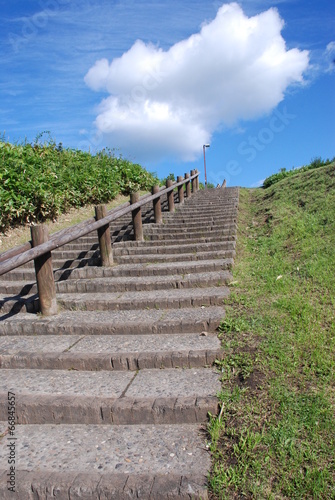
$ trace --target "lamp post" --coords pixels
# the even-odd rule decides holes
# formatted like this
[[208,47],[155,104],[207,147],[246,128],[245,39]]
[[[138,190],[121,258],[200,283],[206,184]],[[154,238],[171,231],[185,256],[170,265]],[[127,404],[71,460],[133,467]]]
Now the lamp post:
[[207,147],[210,147],[210,144],[204,144],[203,147],[204,162],[204,166],[205,182],[205,188],[207,188],[207,181],[206,164],[205,151]]

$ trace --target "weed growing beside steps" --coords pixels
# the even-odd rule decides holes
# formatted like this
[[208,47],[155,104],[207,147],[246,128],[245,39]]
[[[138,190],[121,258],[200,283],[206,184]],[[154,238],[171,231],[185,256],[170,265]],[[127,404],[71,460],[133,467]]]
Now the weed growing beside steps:
[[266,498],[270,499],[289,498],[303,499],[308,498],[335,499],[335,379],[334,375],[335,329],[334,307],[335,297],[335,168],[330,165],[289,177],[264,190],[240,190],[238,249],[235,262],[234,281],[228,301],[226,318],[221,324],[221,335],[226,357],[218,365],[222,373],[221,409],[220,418],[211,418],[209,428],[213,464],[210,481],[213,498]]

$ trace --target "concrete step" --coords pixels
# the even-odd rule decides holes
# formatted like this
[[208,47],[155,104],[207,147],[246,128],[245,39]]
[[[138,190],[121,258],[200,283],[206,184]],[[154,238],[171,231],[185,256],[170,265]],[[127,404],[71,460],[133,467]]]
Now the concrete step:
[[219,250],[221,251],[201,252],[184,253],[176,254],[178,253],[170,254],[166,253],[162,254],[154,253],[156,254],[134,255],[128,255],[115,257],[115,261],[119,264],[135,263],[156,262],[177,262],[186,261],[209,260],[219,258],[219,259],[230,258],[235,258],[235,250]]
[[40,309],[39,308],[39,302],[37,294],[32,294],[25,297],[21,297],[15,296],[10,297],[6,296],[7,297],[0,296],[0,318],[4,317],[1,315],[9,315],[21,313],[38,313]]
[[135,246],[140,247],[138,246],[155,245],[161,246],[168,245],[166,246],[177,245],[183,245],[187,244],[190,245],[194,245],[206,243],[218,243],[228,241],[236,241],[236,228],[233,224],[231,227],[227,227],[224,229],[220,230],[220,236],[216,236],[196,237],[194,236],[186,241],[183,236],[174,236],[172,243],[170,239],[161,238],[161,234],[159,240],[151,239],[149,243],[149,240],[139,241],[118,242],[113,245],[113,248],[130,248]]
[[116,259],[120,257],[131,256],[135,255],[144,256],[148,254],[160,256],[164,254],[173,255],[191,253],[211,252],[215,251],[216,252],[228,250],[234,250],[236,245],[235,241],[224,240],[219,242],[191,244],[184,244],[176,245],[172,243],[171,245],[150,245],[152,244],[144,241],[142,245],[132,246],[134,245],[123,246],[115,245],[113,248],[113,254]]
[[[152,234],[167,234],[171,234],[175,236],[184,236],[185,233],[194,235],[201,234],[208,234],[214,232],[220,232],[228,226],[226,224],[222,225],[216,225],[218,224],[210,225],[204,225],[200,227],[190,227],[186,224],[180,223],[179,225],[174,227],[170,226],[170,224],[150,225],[143,227],[144,233],[145,235]],[[236,218],[230,220],[230,223],[236,223]]]
[[65,310],[106,311],[146,309],[177,309],[185,307],[194,307],[222,305],[224,300],[229,296],[229,287],[213,287],[209,288],[183,289],[146,291],[138,292],[109,293],[59,294],[57,297],[58,304]]
[[[92,243],[78,243],[78,240],[75,240],[71,243],[66,244],[62,246],[59,250],[60,251],[73,252],[77,252],[78,253],[84,251],[99,251],[99,247],[98,238],[95,238],[94,242]],[[51,252],[54,253],[55,251]]]
[[[205,225],[210,224],[216,223],[220,227],[231,224],[231,219],[234,219],[236,222],[237,214],[235,213],[229,216],[219,215],[213,216],[205,214],[205,215],[198,217],[190,215],[189,217],[183,214],[176,214],[175,217],[164,217],[161,225],[166,226],[174,225],[175,227],[179,225],[184,225],[192,227],[201,227]],[[150,227],[154,223],[150,223],[143,226],[144,227]],[[198,224],[195,223],[198,220],[202,222]]]
[[[210,456],[205,445],[203,430],[199,424],[159,425],[123,425],[107,426],[74,424],[70,425],[45,424],[47,425],[18,425],[15,430],[16,450],[19,460],[16,466],[15,476],[16,494],[8,491],[6,471],[2,470],[0,485],[0,497],[5,500],[15,497],[20,499],[47,498],[55,498],[73,500],[78,498],[127,500],[138,498],[153,500],[182,499],[208,500],[206,478],[210,468]],[[0,450],[1,463],[7,463],[7,449],[4,445]]]
[[223,221],[217,221],[213,218],[208,218],[207,220],[199,222],[194,222],[193,219],[187,220],[189,219],[183,219],[175,223],[173,218],[170,219],[165,219],[162,224],[158,225],[154,223],[150,223],[145,226],[146,229],[152,227],[152,228],[161,226],[168,228],[177,229],[181,227],[186,227],[190,229],[194,228],[213,227],[215,226],[222,229],[226,227],[226,221],[222,220]]
[[98,277],[98,273],[105,277],[116,277],[135,276],[139,277],[148,276],[160,276],[172,274],[180,274],[184,275],[189,273],[206,272],[231,269],[234,262],[232,258],[226,258],[224,259],[216,259],[185,262],[174,262],[138,264],[121,264],[111,268],[84,268],[80,270],[74,270],[73,272],[84,273],[89,277]]
[[86,259],[74,259],[62,260],[54,259],[52,260],[53,268],[54,270],[58,270],[74,268],[81,268],[87,266],[99,266],[101,263],[100,255],[99,257],[97,257]]
[[216,396],[220,389],[220,373],[215,368],[197,368],[145,369],[138,371],[90,371],[23,369],[2,369],[0,387],[0,420],[5,420],[8,415],[8,390],[16,393],[16,405],[15,409],[17,424],[75,424],[79,421],[83,424],[99,424],[136,425],[141,423],[150,424],[171,424],[205,422],[208,411],[216,414],[218,403]]
[[4,281],[0,281],[0,294],[7,298],[7,296],[17,295],[21,295],[23,296],[37,293],[37,287],[36,283],[29,283],[26,281],[6,281],[2,280]]
[[237,201],[236,197],[216,197],[209,201],[208,199],[204,198],[203,198],[197,194],[197,196],[192,198],[186,203],[183,205],[186,207],[192,207],[196,208],[201,206],[208,207],[206,206],[219,207],[231,206],[236,205]]
[[[143,226],[144,232],[150,232],[153,230],[158,232],[163,231],[179,233],[180,230],[188,228],[188,223],[184,216],[179,219],[173,220],[177,225],[170,227],[168,221],[162,224],[149,223]],[[73,249],[77,249],[81,250],[85,248],[89,249],[95,246],[94,248],[98,249],[98,240],[96,234],[88,237],[82,238],[82,240],[79,244],[77,239],[73,244],[64,245],[64,250]],[[216,222],[216,226],[218,230],[235,229],[236,227],[236,216],[233,216],[228,219],[228,218],[221,217],[216,220],[210,217],[202,219],[205,222]],[[130,232],[121,234],[116,236],[112,234],[112,243],[127,242],[134,239],[133,231]],[[204,225],[193,227],[195,226],[190,226],[190,231],[199,232],[204,228],[208,229],[209,225],[203,224]]]
[[164,232],[154,231],[152,232],[148,231],[144,232],[144,239],[147,241],[158,241],[172,242],[170,241],[186,242],[190,240],[199,242],[208,241],[219,241],[226,235],[224,230],[214,230],[210,231],[202,230],[204,231],[190,232],[186,231],[184,232],[180,231],[174,234],[168,231]]
[[186,262],[134,264],[121,264],[114,267],[107,268],[99,267],[85,267],[87,268],[69,270],[62,273],[57,271],[55,274],[58,279],[67,278],[67,273],[71,274],[72,278],[80,278],[117,277],[133,277],[137,278],[147,276],[166,276],[170,274],[179,274],[184,275],[192,273],[199,273],[232,269],[234,259],[228,258],[226,259],[215,259],[190,262]]
[[34,314],[24,313],[2,318],[0,325],[0,335],[124,335],[169,334],[213,332],[219,327],[225,313],[224,308],[219,306],[211,306],[209,307],[198,307],[178,309],[166,309],[106,311],[61,311],[57,316],[45,317],[38,316]]
[[225,216],[237,213],[237,207],[232,205],[224,205],[216,206],[212,208],[208,206],[203,205],[193,206],[189,205],[181,207],[173,212],[165,212],[163,217],[168,217],[172,218],[175,214],[176,217],[183,215],[188,218],[192,218],[192,215],[196,215],[197,219],[201,220],[203,215],[207,216],[205,217],[211,216],[215,217],[220,216]]
[[93,336],[68,335],[64,336],[55,335],[25,336],[6,336],[0,337],[0,367],[14,369],[30,368],[44,370],[79,370],[90,371],[107,370],[111,371],[128,370],[133,371],[152,368],[158,369],[167,368],[190,368],[211,366],[216,359],[221,359],[223,354],[217,334],[188,333],[179,335],[161,334],[110,336],[105,335]]
[[[233,280],[230,271],[214,271],[201,273],[189,274],[185,276],[175,274],[164,276],[142,277],[140,281],[138,277],[110,278],[96,278],[76,280],[67,280],[56,282],[56,293],[113,292],[154,290],[184,288],[204,286],[217,286],[228,283]],[[35,283],[27,283],[23,281],[6,281],[0,282],[0,293],[7,299],[12,299],[12,295],[18,295],[25,296],[37,293],[37,287]]]
[[83,250],[76,252],[78,251],[70,250],[63,250],[63,246],[62,248],[57,250],[53,250],[52,253],[53,261],[79,260],[84,259],[88,259],[97,257],[101,257],[100,256],[99,248],[92,250]]
[[[221,305],[230,293],[228,287],[214,287],[210,288],[182,289],[146,291],[139,291],[118,293],[65,293],[57,295],[57,303],[64,310],[107,311],[127,310],[136,309],[173,309],[185,307],[192,307],[216,305]],[[37,295],[33,295],[22,298],[13,297],[12,299],[0,297],[0,310],[2,314],[25,312],[35,313],[39,311],[39,301]]]
[[56,284],[56,290],[61,293],[96,293],[94,292],[102,293],[134,291],[168,290],[220,286],[230,283],[233,280],[231,272],[226,270],[221,271],[203,272],[184,275],[175,274],[163,276],[147,276],[139,278],[137,277],[104,278],[98,278],[62,281]]
[[[53,269],[55,270],[62,269],[75,268],[79,268],[87,266],[99,266],[101,261],[100,256],[95,257],[76,259],[52,259]],[[19,267],[22,269],[34,271],[34,262],[29,262]]]
[[[212,271],[231,268],[233,264],[233,259],[228,258],[226,259],[217,259],[189,262],[164,263],[158,264],[154,263],[142,264],[123,264],[108,268],[89,266],[78,268],[72,268],[61,270],[54,271],[55,280],[60,281],[68,279],[97,278],[99,277],[142,276],[176,274],[186,274],[196,272]],[[35,281],[35,273],[33,269],[18,268],[2,276],[2,281],[27,281],[31,283]]]

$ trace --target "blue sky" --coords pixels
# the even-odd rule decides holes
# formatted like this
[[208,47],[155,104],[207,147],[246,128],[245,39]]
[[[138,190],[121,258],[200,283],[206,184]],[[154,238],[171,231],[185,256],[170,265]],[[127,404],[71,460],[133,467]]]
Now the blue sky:
[[234,4],[193,0],[175,1],[127,0],[123,1],[81,0],[1,1],[0,40],[0,131],[10,142],[33,141],[39,133],[48,130],[56,142],[62,142],[65,147],[87,149],[93,152],[106,147],[115,148],[115,153],[140,163],[163,178],[171,171],[177,176],[197,167],[203,173],[202,144],[210,142],[206,157],[208,182],[218,183],[226,178],[229,185],[256,186],[266,177],[280,169],[307,164],[313,157],[332,158],[335,154],[335,63],[335,3],[331,0],[245,0]]

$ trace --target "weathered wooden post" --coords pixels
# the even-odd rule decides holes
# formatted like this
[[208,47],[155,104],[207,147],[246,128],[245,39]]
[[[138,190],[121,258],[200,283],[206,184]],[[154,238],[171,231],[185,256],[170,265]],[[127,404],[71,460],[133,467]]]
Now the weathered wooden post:
[[[107,224],[98,229],[99,249],[100,247],[101,265],[104,267],[109,267],[113,265],[113,253],[112,249],[110,228],[108,222]],[[107,209],[106,205],[99,205],[95,207],[95,214],[96,220],[103,219],[107,214]]]
[[[138,241],[144,241],[143,234],[142,218],[141,211],[141,207],[137,207],[139,208],[135,208],[132,212],[132,216],[134,231],[135,240]],[[133,204],[139,201],[140,197],[140,193],[138,192],[132,192],[130,198],[130,203]]]
[[[153,199],[153,203],[154,213],[155,223],[161,224],[163,222],[161,206],[161,198],[159,197],[154,200]],[[160,191],[160,187],[158,185],[154,185],[152,189],[152,194],[155,194],[159,192]]]
[[[196,191],[200,190],[199,189],[199,175],[198,175],[196,179],[195,188],[196,186]],[[195,172],[197,174],[199,174],[199,171],[196,169]]]
[[[56,297],[56,292],[53,272],[51,252],[48,252],[34,259],[36,277],[40,308],[41,313],[46,316],[56,315],[58,312]],[[31,227],[31,233],[33,248],[48,241],[49,237],[48,228],[42,224]]]
[[[184,203],[184,185],[182,185],[178,187],[178,197],[179,203],[180,205]],[[177,180],[178,183],[183,181],[183,177],[178,175]]]
[[[172,190],[168,193],[167,194],[168,206],[169,212],[174,212],[174,191]],[[166,187],[168,188],[172,186],[173,185],[173,181],[170,179],[169,178],[166,182]]]
[[[192,193],[195,193],[196,190],[195,185],[195,179],[192,179],[191,182],[191,187]],[[195,170],[191,170],[190,172],[191,176],[195,175]]]
[[[191,195],[191,185],[189,180],[186,183],[186,196],[188,199]],[[189,173],[185,173],[185,179],[189,179],[190,176],[190,174]]]

